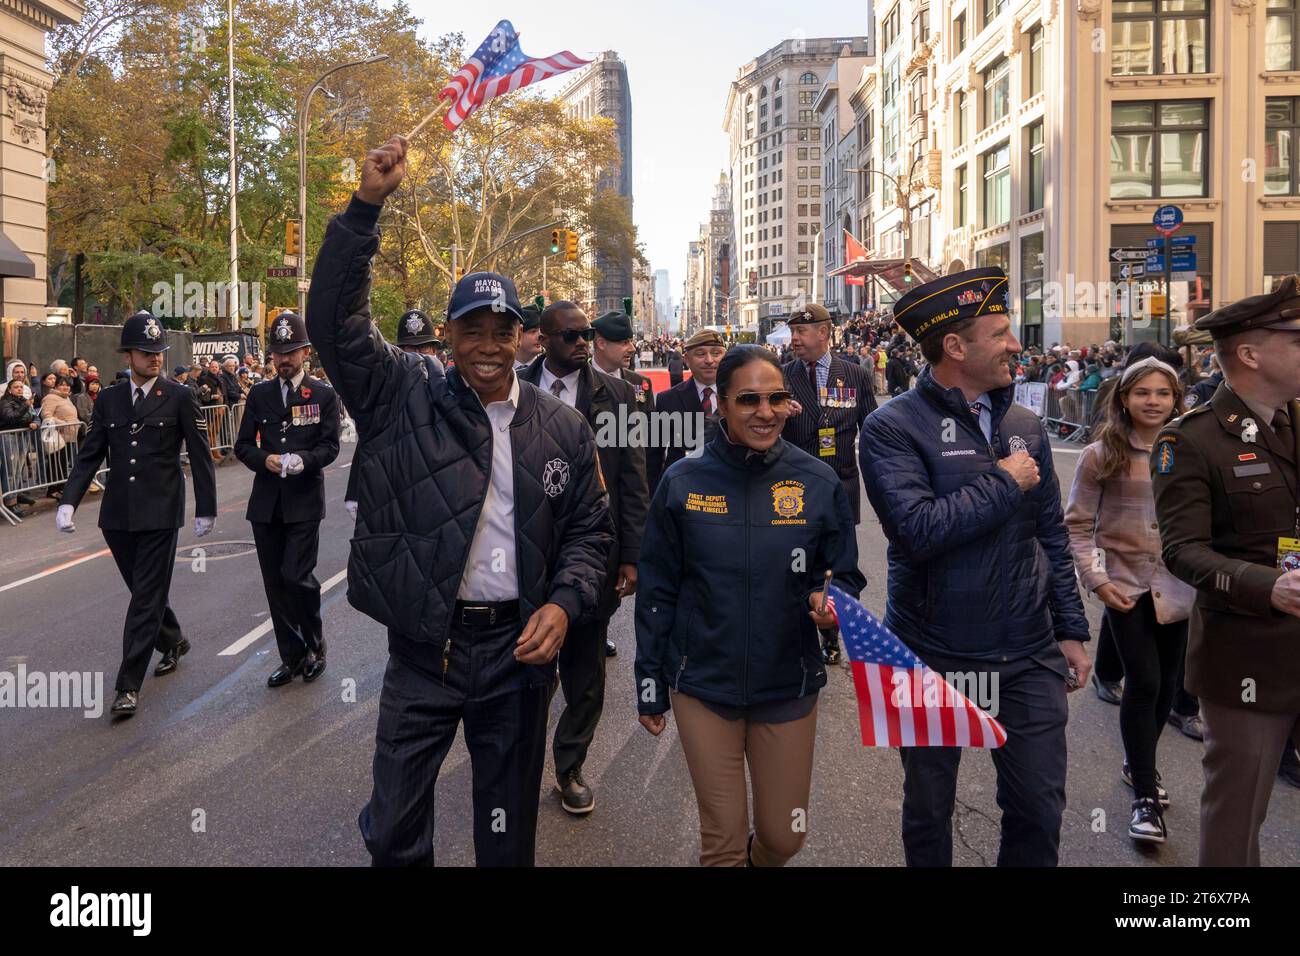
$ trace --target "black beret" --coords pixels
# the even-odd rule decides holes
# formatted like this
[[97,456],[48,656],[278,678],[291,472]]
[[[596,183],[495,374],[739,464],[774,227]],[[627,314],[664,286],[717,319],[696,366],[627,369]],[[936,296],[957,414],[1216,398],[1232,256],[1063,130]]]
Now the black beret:
[[590,324],[604,339],[615,342],[621,342],[631,339],[634,334],[632,323],[630,319],[623,311],[615,310],[605,313]]
[[1270,292],[1245,298],[1211,312],[1197,320],[1194,326],[1196,330],[1210,332],[1213,338],[1218,339],[1258,328],[1272,328],[1286,330],[1300,330],[1300,277],[1289,275],[1279,280]]
[[895,303],[894,318],[913,339],[920,340],[958,322],[984,314],[1007,314],[1007,275],[1000,267],[984,267],[949,274],[922,285],[906,294]]

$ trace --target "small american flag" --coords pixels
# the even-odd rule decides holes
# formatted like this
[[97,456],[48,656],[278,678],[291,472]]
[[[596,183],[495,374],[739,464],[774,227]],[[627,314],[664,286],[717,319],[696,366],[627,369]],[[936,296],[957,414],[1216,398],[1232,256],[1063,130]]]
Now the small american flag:
[[546,58],[532,58],[523,53],[519,44],[519,35],[508,20],[501,20],[465,65],[451,77],[438,98],[450,101],[451,106],[444,118],[444,126],[453,131],[475,110],[497,96],[510,92],[589,63],[566,50]]
[[857,601],[833,585],[829,589],[851,664],[858,701],[861,731],[864,747],[932,746],[998,748],[1006,741],[1006,730],[931,669]]

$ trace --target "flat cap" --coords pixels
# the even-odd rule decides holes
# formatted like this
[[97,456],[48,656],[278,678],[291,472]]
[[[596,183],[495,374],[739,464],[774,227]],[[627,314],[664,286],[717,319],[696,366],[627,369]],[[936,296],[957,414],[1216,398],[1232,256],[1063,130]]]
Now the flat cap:
[[815,303],[808,303],[800,309],[793,312],[787,322],[789,326],[812,324],[820,322],[831,322],[831,314],[822,306]]
[[1270,328],[1284,330],[1300,330],[1300,277],[1289,275],[1280,279],[1270,292],[1245,298],[1211,312],[1195,321],[1194,328],[1199,331],[1208,331],[1214,339],[1218,339],[1259,328]]
[[1007,275],[1000,267],[983,267],[949,274],[922,285],[900,298],[895,305],[894,318],[912,338],[919,341],[958,322],[984,314],[1007,314]]
[[605,313],[591,323],[593,328],[606,340],[614,342],[627,341],[633,337],[634,332],[631,320],[625,313],[619,310],[613,310]]
[[723,338],[717,331],[710,329],[704,329],[697,332],[685,341],[683,346],[684,350],[689,350],[697,347],[708,346],[725,347],[725,342]]

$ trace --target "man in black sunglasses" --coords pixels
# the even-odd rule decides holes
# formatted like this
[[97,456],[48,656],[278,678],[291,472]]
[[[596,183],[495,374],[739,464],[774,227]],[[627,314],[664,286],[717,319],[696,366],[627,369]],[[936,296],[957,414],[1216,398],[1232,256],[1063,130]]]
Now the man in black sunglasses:
[[[553,747],[558,789],[566,812],[586,815],[595,808],[594,795],[580,773],[603,709],[608,623],[623,598],[636,592],[636,568],[649,497],[646,475],[646,449],[642,446],[633,447],[608,422],[630,422],[639,410],[636,390],[623,379],[600,372],[590,361],[596,332],[584,311],[574,302],[558,301],[545,308],[540,319],[545,352],[517,375],[581,412],[596,433],[598,461],[609,496],[609,508],[615,530],[615,543],[607,561],[607,574],[595,614],[573,623],[559,655],[559,672],[566,703],[556,728]],[[618,440],[606,440],[612,433]]]

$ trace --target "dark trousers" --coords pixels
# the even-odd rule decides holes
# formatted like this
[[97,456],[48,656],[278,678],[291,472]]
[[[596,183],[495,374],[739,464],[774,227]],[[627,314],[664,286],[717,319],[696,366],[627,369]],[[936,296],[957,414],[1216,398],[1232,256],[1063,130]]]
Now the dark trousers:
[[471,763],[473,785],[473,829],[476,863],[480,866],[533,866],[541,776],[544,763],[547,713],[554,682],[530,682],[527,669],[512,658],[521,622],[485,628],[451,628],[445,673],[442,648],[415,642],[389,631],[390,655],[382,687],[373,766],[373,792],[358,821],[367,848],[376,866],[433,866],[434,794],[438,774],[462,721]]
[[1190,693],[1185,688],[1185,653],[1178,663],[1176,682],[1176,688],[1172,708],[1173,712],[1183,716],[1197,716],[1200,712],[1200,702],[1198,698]]
[[1137,797],[1156,798],[1156,753],[1158,739],[1170,713],[1177,685],[1178,673],[1187,643],[1187,620],[1162,625],[1157,621],[1151,593],[1142,594],[1130,612],[1120,612],[1108,607],[1105,612],[1119,653],[1122,659],[1125,678],[1120,708],[1120,730]]
[[136,532],[104,529],[102,533],[123,579],[131,593],[123,633],[123,658],[115,684],[117,691],[140,691],[154,649],[164,652],[179,644],[182,638],[180,626],[168,602],[179,529]]
[[1104,613],[1098,635],[1094,665],[1094,671],[1097,679],[1106,683],[1118,683],[1125,678],[1123,664],[1115,642],[1108,614]]
[[603,618],[593,622],[580,624],[570,629],[559,654],[558,666],[560,683],[565,697],[565,706],[556,726],[553,745],[554,762],[557,778],[562,780],[569,771],[580,770],[585,760],[603,710],[606,660],[606,641],[609,619]]
[[[997,673],[997,718],[1007,730],[1007,743],[990,751],[997,773],[996,801],[1002,812],[998,866],[1056,866],[1061,822],[1065,804],[1067,706],[1063,655],[1054,647],[1034,657],[1000,664],[924,655],[925,663],[939,673]],[[934,747],[902,747],[900,751],[905,774],[902,814],[902,836],[907,866],[952,866],[952,820],[962,748]]]
[[318,553],[319,521],[286,523],[275,520],[271,523],[251,522],[265,591],[281,661],[294,667],[307,653],[319,654],[323,646],[322,624],[320,614],[320,584],[314,574]]

